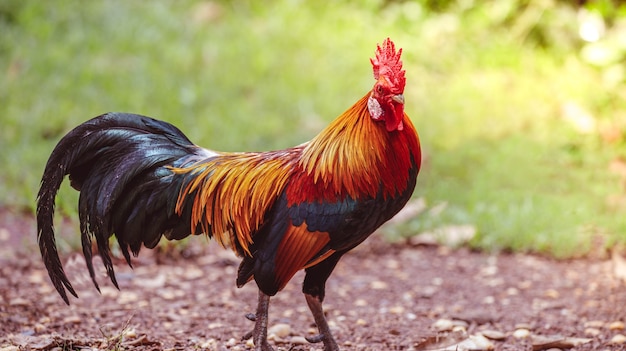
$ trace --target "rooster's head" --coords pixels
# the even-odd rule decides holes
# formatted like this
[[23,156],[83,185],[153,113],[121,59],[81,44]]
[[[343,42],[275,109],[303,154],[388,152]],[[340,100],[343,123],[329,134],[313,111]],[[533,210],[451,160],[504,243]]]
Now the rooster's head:
[[375,58],[370,60],[373,66],[374,77],[377,81],[372,90],[368,102],[368,110],[373,120],[384,121],[386,128],[389,132],[403,129],[404,103],[404,96],[403,94],[406,81],[405,72],[402,68],[402,62],[400,58],[403,49],[396,51],[394,43],[388,38],[383,42],[382,46],[378,45]]

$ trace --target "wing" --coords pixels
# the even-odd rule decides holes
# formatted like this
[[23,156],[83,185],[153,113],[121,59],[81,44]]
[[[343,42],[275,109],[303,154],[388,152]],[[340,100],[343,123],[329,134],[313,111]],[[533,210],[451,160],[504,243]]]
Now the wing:
[[176,206],[176,212],[180,215],[190,217],[191,228],[195,228],[195,234],[205,233],[223,246],[230,248],[241,256],[252,256],[251,245],[256,240],[255,235],[264,224],[268,212],[273,206],[286,185],[292,171],[291,161],[298,151],[295,148],[281,151],[260,153],[240,153],[224,154],[198,162],[186,168],[172,169],[176,173],[185,175]]
[[253,256],[245,257],[240,267],[237,282],[240,287],[251,279],[255,280],[260,289],[270,296],[282,289],[297,271],[310,267],[324,260],[337,251],[348,251],[364,240],[383,222],[383,215],[375,212],[378,206],[376,198],[355,199],[348,197],[332,200],[316,200],[306,201],[289,205],[288,194],[294,191],[303,191],[297,181],[289,183],[269,214],[270,218],[254,237],[254,243],[250,246]]

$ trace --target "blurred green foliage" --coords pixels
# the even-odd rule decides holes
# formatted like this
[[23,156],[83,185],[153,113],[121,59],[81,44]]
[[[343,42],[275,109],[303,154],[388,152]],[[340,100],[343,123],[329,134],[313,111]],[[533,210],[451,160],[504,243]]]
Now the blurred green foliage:
[[[53,0],[45,1],[4,0],[0,5],[0,69],[4,77],[0,85],[0,205],[32,209],[44,163],[57,141],[72,128],[90,117],[113,110],[144,114],[174,123],[200,146],[228,151],[281,149],[308,140],[367,91],[373,83],[369,61],[376,45],[389,35],[404,51],[407,109],[421,135],[425,158],[415,197],[424,197],[429,209],[389,235],[409,236],[451,224],[474,224],[478,233],[470,245],[489,250],[505,249],[544,252],[563,257],[587,254],[600,242],[601,248],[626,240],[626,157],[624,148],[626,124],[626,6],[607,0],[589,2],[580,7],[575,1],[527,0],[369,1],[309,2],[295,0],[253,1],[164,1],[158,2]],[[64,185],[58,199],[61,211],[71,215],[76,207],[77,194]]]

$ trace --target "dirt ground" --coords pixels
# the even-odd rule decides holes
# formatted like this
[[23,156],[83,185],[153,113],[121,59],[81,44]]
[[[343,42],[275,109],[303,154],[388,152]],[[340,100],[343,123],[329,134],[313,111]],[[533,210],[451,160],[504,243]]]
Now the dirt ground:
[[[343,350],[626,350],[626,290],[620,275],[624,263],[616,259],[592,259],[557,261],[532,255],[514,254],[491,255],[467,250],[425,245],[390,244],[375,235],[341,261],[328,282],[325,308],[336,339]],[[131,269],[120,260],[115,266],[121,291],[113,288],[101,271],[101,294],[92,285],[80,253],[63,255],[66,271],[80,297],[66,306],[51,285],[35,244],[34,222],[29,217],[0,210],[0,351],[22,350],[248,350],[251,345],[240,338],[253,327],[244,315],[255,310],[256,290],[253,283],[237,290],[234,283],[238,261],[236,257],[202,238],[194,238],[184,249],[144,250]],[[276,350],[320,350],[322,345],[306,343],[303,337],[315,333],[314,324],[299,289],[303,276],[300,272],[284,290],[270,301],[270,341]]]

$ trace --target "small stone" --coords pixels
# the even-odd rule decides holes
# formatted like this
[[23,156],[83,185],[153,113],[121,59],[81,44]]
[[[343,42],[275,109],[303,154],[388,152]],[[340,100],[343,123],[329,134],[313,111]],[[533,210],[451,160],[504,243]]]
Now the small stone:
[[485,304],[494,304],[496,300],[494,296],[486,296],[485,298],[484,296],[482,303]]
[[306,340],[306,338],[302,336],[295,336],[290,339],[290,343],[291,343],[295,345],[307,345],[311,344]]
[[450,331],[454,328],[454,324],[452,320],[446,319],[439,319],[431,326],[438,331]]
[[625,343],[626,343],[626,336],[622,334],[615,334],[611,339],[609,343],[613,345],[621,345]]
[[588,336],[597,336],[601,334],[601,332],[599,329],[595,328],[587,328],[584,330],[584,334]]
[[354,305],[359,307],[363,307],[368,305],[367,301],[363,299],[357,299],[356,301],[355,299]]
[[616,321],[611,323],[610,323],[608,327],[611,330],[623,330],[625,329],[625,325],[624,322],[620,321]]
[[388,284],[382,281],[372,281],[370,284],[370,288],[374,290],[383,290],[388,288]]
[[559,292],[554,289],[549,289],[544,292],[544,296],[555,299],[559,298],[560,295]]
[[268,329],[268,335],[272,335],[272,334],[280,338],[285,338],[290,335],[291,331],[291,328],[289,324],[281,323],[279,323],[274,325]]
[[358,319],[356,322],[356,324],[360,326],[364,326],[368,324],[367,321],[366,321],[363,319]]
[[246,342],[246,347],[253,348],[254,348],[254,345],[255,347],[252,337],[250,340],[249,338]]
[[485,337],[479,334],[477,335],[472,335],[467,338],[454,346],[454,350],[472,350],[481,351],[494,350],[495,347],[494,344]]
[[123,337],[127,339],[133,339],[137,337],[137,333],[136,333],[135,329],[128,329],[123,332]]
[[533,326],[531,324],[527,323],[518,323],[516,324],[515,325],[515,329],[525,329],[532,330],[533,328]]
[[506,289],[506,294],[510,296],[515,296],[519,294],[519,290],[517,288],[513,287],[508,287],[510,288]]
[[400,306],[394,306],[389,309],[389,311],[390,313],[395,314],[403,314],[405,310],[404,307]]
[[37,333],[41,333],[48,329],[47,328],[46,326],[40,323],[36,323],[34,326],[34,331]]
[[0,351],[19,351],[19,348],[16,346],[8,346],[4,347],[0,347]]
[[597,320],[593,321],[589,321],[584,323],[584,326],[587,328],[601,328],[605,326],[605,322],[604,321],[600,321]]
[[457,325],[455,325],[451,331],[455,333],[458,332],[462,333],[467,331],[467,328],[463,326]]
[[217,340],[211,338],[205,341],[199,345],[201,349],[215,350],[219,349],[218,348]]
[[9,300],[9,304],[12,306],[30,306],[31,304],[31,302],[23,298],[20,297]]
[[522,282],[518,283],[518,287],[523,290],[525,290],[531,288],[533,286],[533,282],[528,280],[524,280],[526,281],[520,281]]
[[463,320],[458,320],[456,319],[452,321],[454,327],[460,327],[466,329],[469,327],[469,323]]
[[530,336],[530,331],[529,329],[521,328],[522,329],[518,329],[513,332],[513,337],[517,339],[521,339],[526,338]]
[[63,321],[64,324],[80,324],[82,321],[80,317],[75,315],[73,316],[69,316],[64,318]]
[[489,339],[494,340],[503,340],[506,338],[506,334],[502,332],[494,330],[484,330],[480,333],[484,336]]

